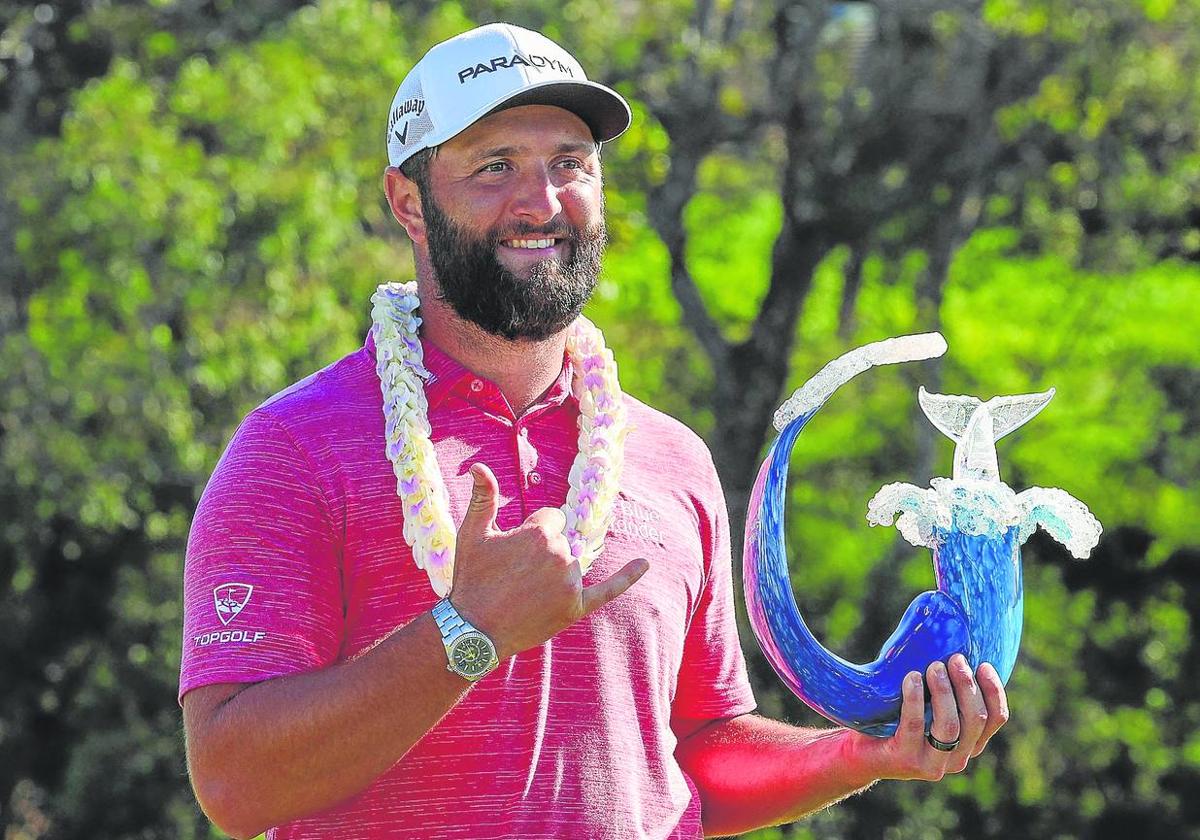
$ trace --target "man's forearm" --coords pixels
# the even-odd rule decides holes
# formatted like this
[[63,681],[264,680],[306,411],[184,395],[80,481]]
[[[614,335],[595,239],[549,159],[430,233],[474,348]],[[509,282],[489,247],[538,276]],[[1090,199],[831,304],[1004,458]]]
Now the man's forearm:
[[232,834],[252,836],[273,825],[321,810],[360,792],[396,762],[465,695],[470,685],[461,676],[448,672],[440,635],[430,613],[421,615],[357,659],[315,672],[274,679],[248,687],[211,712],[204,721],[189,722],[189,764],[199,800],[212,819]]
[[701,796],[703,823],[706,835],[729,835],[796,820],[869,786],[876,780],[852,753],[853,733],[840,729],[824,730],[801,728],[753,715],[745,715],[711,724],[680,743],[675,753],[680,765],[695,783]]
[[[1009,715],[1004,685],[994,667],[984,664],[974,674],[965,656],[956,653],[945,663],[936,660],[927,667],[924,681],[918,672],[910,672],[903,681],[900,716],[894,735],[882,739],[847,729],[822,730],[806,729],[751,715],[716,721],[695,729],[693,721],[679,721],[680,741],[675,754],[682,768],[692,777],[700,794],[705,833],[723,836],[796,820],[869,786],[878,778],[938,781],[946,775],[964,771],[972,757],[978,756]],[[926,684],[933,715],[930,727],[926,729],[925,712]]]

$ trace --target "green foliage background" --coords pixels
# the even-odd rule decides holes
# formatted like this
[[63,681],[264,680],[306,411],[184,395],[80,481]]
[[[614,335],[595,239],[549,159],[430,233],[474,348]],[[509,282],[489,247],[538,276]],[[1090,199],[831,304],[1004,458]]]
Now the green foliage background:
[[[635,106],[635,126],[604,152],[612,245],[590,315],[607,331],[627,390],[707,434],[730,407],[714,399],[714,373],[685,323],[670,281],[670,255],[648,219],[647,194],[672,167],[673,143],[647,103],[666,80],[638,63],[651,42],[729,64],[731,57],[688,36],[692,7],[679,1],[643,7],[577,0],[564,3],[194,2],[0,3],[0,628],[0,820],[6,838],[215,837],[187,788],[177,703],[183,548],[196,499],[239,418],[273,392],[361,345],[375,283],[412,276],[408,246],[382,200],[383,118],[396,84],[426,47],[475,23],[503,19],[541,28],[575,51],[593,76],[616,84]],[[952,42],[963,14],[1059,58],[1030,95],[997,111],[996,127],[1015,152],[954,257],[932,311],[920,292],[930,256],[903,221],[878,232],[850,295],[852,248],[832,247],[813,273],[797,324],[789,388],[852,344],[939,327],[951,346],[934,390],[985,396],[1057,387],[1051,408],[999,448],[1003,474],[1012,486],[1061,486],[1087,502],[1107,530],[1092,560],[1076,561],[1040,535],[1026,547],[1026,637],[1009,690],[1014,719],[967,774],[934,785],[888,783],[794,826],[765,830],[755,837],[1200,837],[1200,658],[1195,629],[1200,613],[1200,141],[1200,6],[1193,0],[1112,0],[1101,5],[994,0],[932,11],[932,30]],[[795,586],[808,620],[833,650],[868,659],[914,593],[933,582],[927,556],[864,524],[865,501],[884,480],[921,481],[923,434],[911,411],[922,370],[883,370],[850,384],[836,395],[794,456],[789,532]],[[731,341],[748,335],[771,279],[771,250],[785,217],[778,170],[783,139],[768,133],[707,155],[686,206],[687,262],[707,309]],[[744,633],[763,713],[809,724],[822,723],[782,688]],[[714,92],[719,109],[754,109],[751,80]],[[849,71],[831,58],[818,81],[839,96]],[[936,443],[932,474],[949,474],[951,447]]]

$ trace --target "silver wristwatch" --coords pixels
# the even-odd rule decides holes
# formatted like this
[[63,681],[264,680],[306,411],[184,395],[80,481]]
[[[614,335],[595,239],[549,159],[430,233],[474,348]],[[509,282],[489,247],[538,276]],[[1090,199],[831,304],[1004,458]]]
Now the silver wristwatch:
[[448,659],[447,670],[457,674],[472,682],[479,680],[497,667],[499,663],[495,646],[491,639],[468,622],[460,615],[448,598],[443,598],[432,610],[433,617],[439,629]]

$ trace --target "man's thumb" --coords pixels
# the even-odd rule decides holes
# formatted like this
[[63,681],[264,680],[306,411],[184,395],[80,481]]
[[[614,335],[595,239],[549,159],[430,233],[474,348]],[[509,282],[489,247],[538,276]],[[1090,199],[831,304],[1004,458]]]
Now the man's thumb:
[[474,482],[471,499],[459,533],[483,536],[495,529],[495,519],[498,509],[498,484],[494,475],[486,465],[477,461],[469,469]]

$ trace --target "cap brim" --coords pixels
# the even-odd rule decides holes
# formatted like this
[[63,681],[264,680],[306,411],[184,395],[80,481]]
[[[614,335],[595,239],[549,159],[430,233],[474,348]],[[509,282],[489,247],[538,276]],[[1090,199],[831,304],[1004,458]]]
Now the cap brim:
[[632,120],[631,110],[624,98],[606,86],[590,81],[551,80],[524,87],[481,108],[453,129],[430,132],[419,145],[412,148],[396,159],[390,159],[393,166],[400,167],[417,152],[449,141],[483,118],[506,109],[527,105],[543,104],[562,108],[579,116],[588,126],[597,142],[604,143],[614,139],[628,129]]
[[589,126],[597,142],[607,142],[621,135],[631,124],[631,112],[624,98],[606,86],[590,81],[571,81],[553,80],[529,86],[496,103],[481,116],[485,116],[510,108],[538,104],[559,107],[576,114]]

